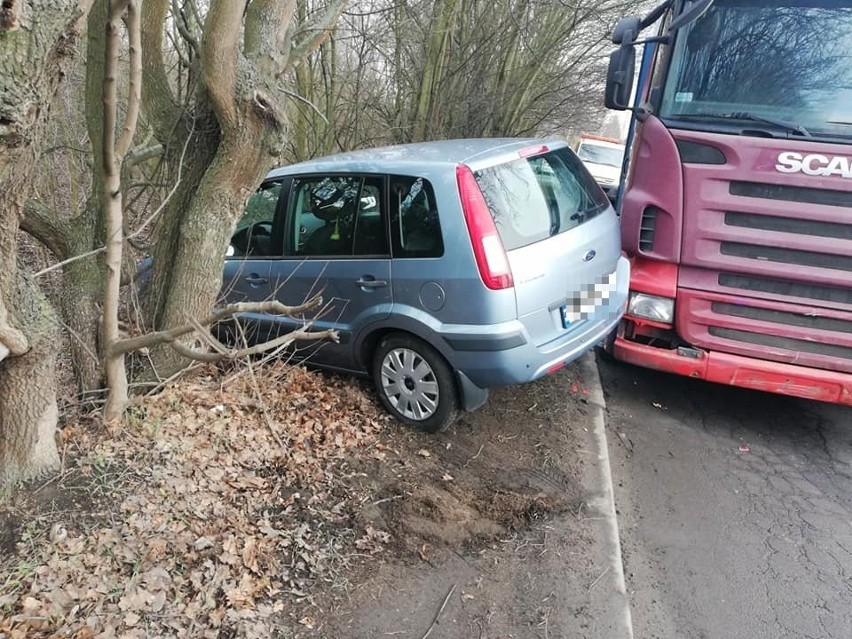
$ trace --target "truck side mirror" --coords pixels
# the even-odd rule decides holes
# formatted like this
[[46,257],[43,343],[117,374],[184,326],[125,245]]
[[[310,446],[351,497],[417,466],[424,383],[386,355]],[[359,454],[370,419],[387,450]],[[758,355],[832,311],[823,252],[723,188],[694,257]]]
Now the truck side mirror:
[[614,29],[612,35],[612,42],[615,44],[632,44],[637,38],[641,29],[641,18],[634,16],[629,16],[619,20]]
[[630,101],[633,85],[635,65],[635,48],[632,44],[623,44],[611,54],[607,74],[605,93],[605,105],[608,109],[617,110],[626,110],[630,108]]

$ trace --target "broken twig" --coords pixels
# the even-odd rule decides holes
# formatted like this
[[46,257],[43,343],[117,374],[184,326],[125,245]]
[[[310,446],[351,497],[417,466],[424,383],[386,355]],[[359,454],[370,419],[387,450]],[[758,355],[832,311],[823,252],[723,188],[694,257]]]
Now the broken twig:
[[478,458],[480,455],[484,447],[484,443],[483,445],[481,445],[477,453],[464,464],[465,469],[469,464],[470,462]]
[[597,578],[594,581],[589,587],[588,592],[590,593],[593,588],[598,584],[605,575],[609,572],[610,568],[608,566],[603,573]]
[[455,583],[450,589],[444,599],[442,604],[436,613],[430,626],[426,632],[420,639],[427,639],[432,632],[439,618],[446,606],[450,598],[455,590],[457,585]]

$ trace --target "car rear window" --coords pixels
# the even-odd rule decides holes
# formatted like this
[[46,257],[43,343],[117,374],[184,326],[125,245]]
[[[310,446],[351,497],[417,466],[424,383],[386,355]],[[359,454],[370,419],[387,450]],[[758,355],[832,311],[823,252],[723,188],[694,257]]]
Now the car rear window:
[[475,172],[475,176],[491,213],[506,250],[511,250],[523,247],[575,228],[605,210],[609,204],[607,197],[578,159],[566,147],[540,155],[519,159]]

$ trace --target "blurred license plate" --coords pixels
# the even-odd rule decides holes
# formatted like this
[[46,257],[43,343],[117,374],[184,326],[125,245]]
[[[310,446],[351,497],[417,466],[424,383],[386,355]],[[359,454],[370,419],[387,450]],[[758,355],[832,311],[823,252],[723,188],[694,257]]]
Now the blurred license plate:
[[569,305],[564,305],[560,307],[560,312],[561,320],[563,328],[568,328],[574,322],[582,318],[581,314],[577,313],[574,311],[569,310]]
[[563,328],[569,328],[573,323],[586,318],[595,313],[597,308],[608,302],[611,295],[616,289],[616,282],[617,272],[615,271],[600,278],[595,278],[594,282],[579,293],[571,302],[560,307],[560,315]]

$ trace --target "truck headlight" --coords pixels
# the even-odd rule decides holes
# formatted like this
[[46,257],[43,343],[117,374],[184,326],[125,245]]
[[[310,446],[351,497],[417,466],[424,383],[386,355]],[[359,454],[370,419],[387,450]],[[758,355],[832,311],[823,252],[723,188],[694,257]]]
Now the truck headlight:
[[629,300],[627,313],[633,316],[669,324],[673,324],[674,314],[674,299],[639,293],[631,293]]

